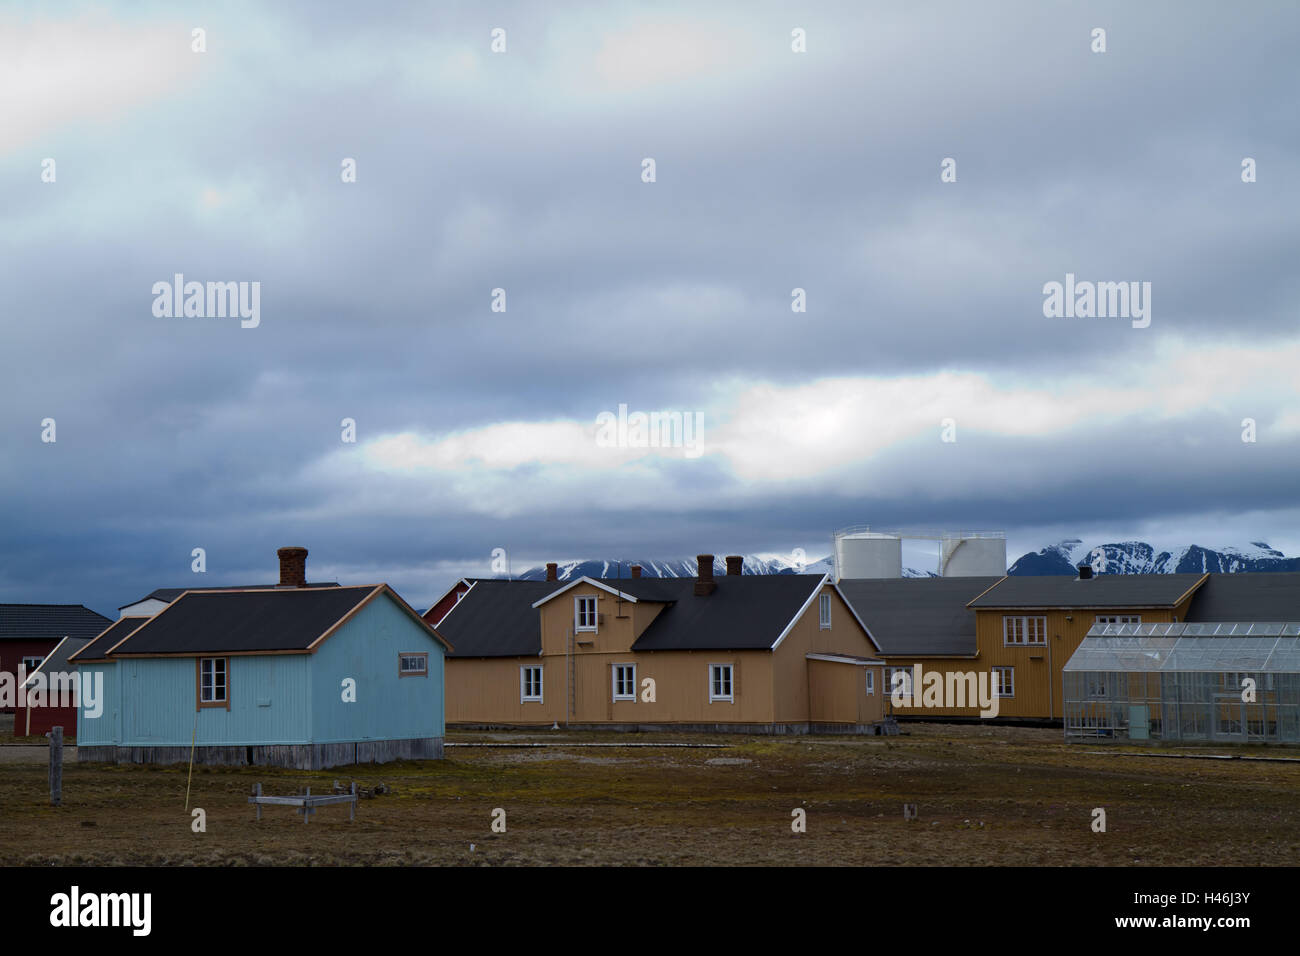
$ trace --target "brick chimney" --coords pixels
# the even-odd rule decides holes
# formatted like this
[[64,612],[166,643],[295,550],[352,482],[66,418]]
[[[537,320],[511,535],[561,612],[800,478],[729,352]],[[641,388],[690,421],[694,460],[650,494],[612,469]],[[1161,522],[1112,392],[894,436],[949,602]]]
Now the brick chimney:
[[546,565],[546,581],[558,581],[558,564],[555,562],[548,562]]
[[630,569],[631,577],[634,578],[640,578],[642,574],[642,567],[639,565],[631,565]]
[[284,547],[277,550],[280,563],[280,587],[306,587],[306,560],[308,553],[307,548],[297,547]]
[[736,576],[742,575],[743,565],[743,556],[735,555],[730,555],[726,557],[726,574],[729,576],[735,575]]
[[717,586],[713,576],[713,568],[714,556],[710,554],[697,555],[698,573],[694,588],[694,594],[698,596],[706,596],[712,594]]

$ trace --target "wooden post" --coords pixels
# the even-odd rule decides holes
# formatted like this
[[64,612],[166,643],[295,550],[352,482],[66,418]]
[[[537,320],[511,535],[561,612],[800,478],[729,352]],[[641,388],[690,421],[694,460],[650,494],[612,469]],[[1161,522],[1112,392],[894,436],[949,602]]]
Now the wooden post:
[[50,738],[49,771],[49,781],[51,805],[57,807],[61,806],[63,743],[63,726],[54,726],[47,736]]
[[357,791],[356,782],[352,780],[350,791],[352,796],[352,800],[350,804],[350,822],[354,822],[355,818],[357,798]]
[[[260,799],[262,795],[262,786],[259,781],[255,786],[255,796]],[[256,805],[256,819],[260,823],[262,810],[260,801]]]
[[[305,801],[302,810],[304,818],[304,824],[309,823],[310,808],[309,801]],[[310,798],[311,792],[310,787],[307,787],[305,793],[306,797]]]

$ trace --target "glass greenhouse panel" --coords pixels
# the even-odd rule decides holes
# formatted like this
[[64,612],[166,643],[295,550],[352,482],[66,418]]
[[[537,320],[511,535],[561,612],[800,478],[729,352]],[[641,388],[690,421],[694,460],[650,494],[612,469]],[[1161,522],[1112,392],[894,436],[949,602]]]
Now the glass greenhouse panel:
[[1095,625],[1063,669],[1063,698],[1066,739],[1181,740],[1219,742],[1266,742],[1300,743],[1300,623],[1233,622],[1192,624]]

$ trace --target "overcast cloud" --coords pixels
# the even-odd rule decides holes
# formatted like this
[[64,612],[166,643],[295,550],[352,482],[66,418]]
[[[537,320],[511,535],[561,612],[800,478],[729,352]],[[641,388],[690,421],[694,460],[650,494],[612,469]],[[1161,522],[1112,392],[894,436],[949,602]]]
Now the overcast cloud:
[[[832,531],[849,524],[1006,529],[1011,558],[1065,536],[1300,547],[1300,271],[1300,158],[1297,153],[1300,11],[1292,3],[1058,3],[358,4],[7,4],[0,12],[0,601],[85,603],[105,614],[156,587],[273,580],[276,546],[306,545],[311,579],[389,583],[421,608],[502,546],[516,569],[550,559],[827,550]],[[1151,326],[1119,318],[1044,318],[1042,286],[1072,272],[1081,280],[1151,282]],[[151,287],[179,272],[188,280],[261,282],[261,320],[155,317]],[[702,454],[599,446],[596,417],[620,407],[702,414]],[[194,547],[207,550],[207,574],[190,573]],[[1107,29],[1107,53],[1090,51],[1092,28]],[[507,53],[490,52],[494,27],[507,30]],[[943,158],[957,160],[957,182],[939,181]],[[807,30],[807,53],[791,52],[793,28]],[[792,289],[806,289],[807,313],[791,312]],[[192,28],[206,29],[206,53],[191,52]],[[1256,160],[1258,182],[1241,182],[1243,158]],[[341,182],[343,159],[356,159],[357,182]],[[356,443],[341,441],[342,419],[356,420]],[[641,182],[643,158],[656,160],[656,182]],[[490,310],[494,288],[506,289],[507,311]],[[1242,442],[1242,419],[1256,421],[1257,442]],[[41,441],[45,418],[57,421],[57,442]],[[941,441],[942,420],[954,419],[957,441]],[[42,182],[44,159],[56,160],[56,182]]]

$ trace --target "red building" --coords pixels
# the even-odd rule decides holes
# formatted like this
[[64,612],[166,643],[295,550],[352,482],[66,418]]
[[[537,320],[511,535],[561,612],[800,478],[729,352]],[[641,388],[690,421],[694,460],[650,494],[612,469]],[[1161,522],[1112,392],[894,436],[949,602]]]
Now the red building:
[[434,627],[459,601],[470,588],[472,582],[467,579],[461,579],[440,599],[422,615],[422,619]]
[[[0,604],[0,674],[10,674],[15,682],[20,671],[31,674],[65,637],[92,639],[113,623],[110,619],[79,605]],[[0,700],[0,712],[11,713],[15,710],[13,700]]]

